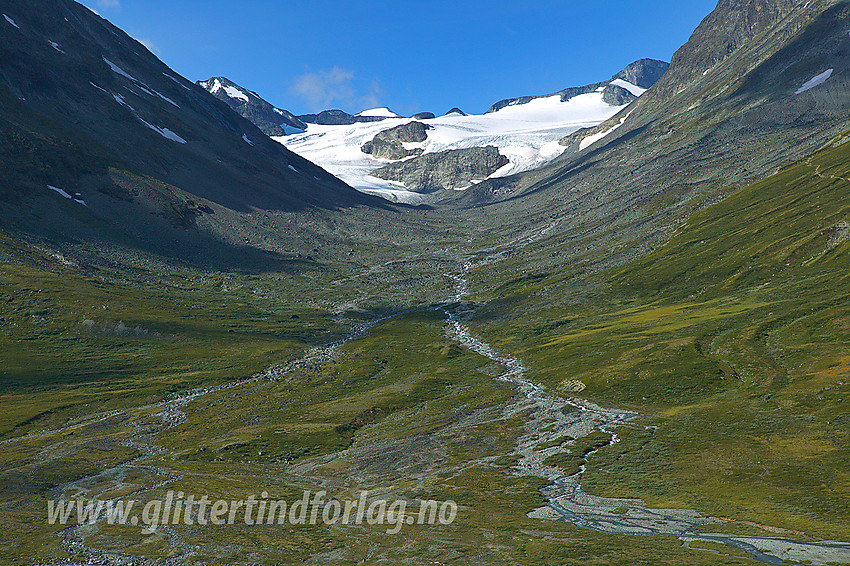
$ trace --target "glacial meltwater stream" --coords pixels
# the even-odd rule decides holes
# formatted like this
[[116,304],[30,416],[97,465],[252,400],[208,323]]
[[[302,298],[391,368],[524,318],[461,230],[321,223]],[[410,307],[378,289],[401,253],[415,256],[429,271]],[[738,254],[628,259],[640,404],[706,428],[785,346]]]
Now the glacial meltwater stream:
[[580,527],[606,533],[632,535],[674,535],[687,546],[694,542],[717,543],[743,551],[756,560],[769,564],[805,563],[819,565],[850,563],[850,543],[833,541],[817,541],[805,542],[770,536],[748,536],[710,532],[710,525],[725,524],[726,520],[703,516],[697,511],[685,509],[650,509],[641,500],[603,498],[584,493],[579,480],[585,469],[574,475],[564,476],[560,469],[543,464],[546,458],[565,449],[560,446],[538,449],[540,445],[552,446],[558,440],[580,439],[597,430],[612,434],[611,443],[619,442],[615,428],[636,418],[636,414],[614,409],[605,409],[585,400],[565,399],[547,392],[545,388],[527,379],[525,366],[516,358],[499,354],[489,345],[471,334],[466,324],[475,308],[464,300],[468,288],[467,273],[472,265],[465,263],[463,275],[455,278],[455,306],[446,309],[449,336],[464,347],[490,359],[506,369],[497,379],[513,383],[520,395],[518,400],[506,408],[507,417],[526,412],[530,417],[514,454],[520,458],[516,468],[516,474],[543,478],[553,483],[542,490],[548,504],[530,513],[529,517],[569,522]]

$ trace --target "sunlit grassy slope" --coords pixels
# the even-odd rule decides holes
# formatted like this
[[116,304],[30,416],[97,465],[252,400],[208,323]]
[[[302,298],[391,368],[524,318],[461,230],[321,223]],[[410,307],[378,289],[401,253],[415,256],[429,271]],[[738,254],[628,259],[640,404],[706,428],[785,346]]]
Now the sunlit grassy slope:
[[[42,252],[22,247],[15,250],[14,263],[0,263],[0,388],[4,409],[0,415],[0,435],[20,435],[31,429],[59,425],[71,416],[158,400],[170,392],[247,377],[272,365],[296,358],[311,345],[330,339],[339,328],[327,312],[292,305],[269,289],[280,284],[269,277],[175,269],[156,275],[139,272],[139,281],[133,282],[134,274],[95,270],[85,275]],[[17,247],[11,239],[4,238],[1,243],[8,249]]]
[[580,394],[610,405],[634,408],[645,416],[625,433],[625,442],[596,454],[585,481],[587,489],[606,495],[643,497],[652,505],[677,506],[804,531],[822,537],[850,538],[850,215],[850,144],[832,146],[776,175],[738,191],[719,204],[695,214],[662,249],[614,273],[605,273],[599,290],[570,308],[548,308],[546,299],[570,292],[557,274],[516,281],[501,298],[480,312],[478,330],[531,364],[537,379],[568,396],[578,379],[588,387]]

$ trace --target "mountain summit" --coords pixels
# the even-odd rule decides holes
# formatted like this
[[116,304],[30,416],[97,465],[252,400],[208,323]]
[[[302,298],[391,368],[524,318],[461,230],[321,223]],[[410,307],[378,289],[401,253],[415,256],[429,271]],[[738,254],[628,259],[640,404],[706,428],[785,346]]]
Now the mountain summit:
[[275,107],[260,97],[257,93],[243,88],[224,77],[214,77],[204,81],[198,81],[199,85],[218,98],[226,103],[238,113],[255,124],[268,136],[281,136],[296,133],[302,133],[308,128],[303,122],[289,112]]

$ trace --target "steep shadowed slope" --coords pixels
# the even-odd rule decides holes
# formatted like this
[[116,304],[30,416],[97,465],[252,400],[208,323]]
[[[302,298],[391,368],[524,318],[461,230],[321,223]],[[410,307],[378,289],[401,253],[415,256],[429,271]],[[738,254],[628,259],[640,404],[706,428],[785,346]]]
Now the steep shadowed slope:
[[194,229],[202,217],[218,216],[205,222],[204,234],[213,238],[230,231],[228,212],[243,214],[259,211],[294,211],[312,207],[333,208],[378,202],[355,191],[325,171],[280,146],[203,89],[180,77],[134,40],[81,5],[69,0],[50,1],[4,1],[0,26],[0,151],[3,224],[29,233],[85,239],[96,237],[181,251],[181,242],[196,242],[201,236]]

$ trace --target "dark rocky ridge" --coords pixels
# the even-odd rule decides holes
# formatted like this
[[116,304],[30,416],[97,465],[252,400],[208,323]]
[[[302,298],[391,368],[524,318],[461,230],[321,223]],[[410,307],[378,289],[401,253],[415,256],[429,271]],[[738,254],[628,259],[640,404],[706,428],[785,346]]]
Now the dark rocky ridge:
[[418,148],[409,150],[404,147],[403,143],[415,143],[424,142],[427,138],[427,131],[432,127],[417,121],[413,121],[378,133],[373,139],[362,146],[361,150],[365,153],[379,159],[399,160],[414,155],[420,155],[423,150]]
[[510,161],[501,154],[496,146],[486,146],[473,148],[449,150],[437,153],[429,153],[404,161],[388,165],[377,170],[372,175],[379,178],[403,183],[408,190],[416,192],[429,193],[444,189],[467,188],[473,181],[487,178]]
[[[837,2],[830,0],[822,0],[809,3],[805,0],[720,0],[715,10],[703,20],[686,44],[675,53],[671,61],[671,70],[658,91],[660,97],[669,96],[686,85],[701,80],[704,72],[726,59],[743,47],[748,47],[747,61],[751,63],[776,51],[776,47],[786,42],[803,26],[807,25],[814,14],[820,13]],[[740,67],[733,76],[747,73],[752,67]],[[772,38],[761,37],[769,28],[778,35]],[[796,11],[790,21],[781,21]],[[758,39],[757,45],[748,45]],[[808,3],[807,10],[801,8]]]
[[621,79],[645,89],[649,89],[663,77],[670,67],[670,64],[662,61],[651,59],[641,59],[629,65],[624,69],[615,75],[611,80]]
[[[807,115],[807,104],[792,93],[804,82],[828,67],[840,68],[847,65],[848,55],[838,41],[843,39],[835,26],[841,27],[847,2],[788,0],[722,0],[714,12],[707,16],[694,33],[689,42],[674,54],[670,69],[656,85],[629,110],[630,117],[623,127],[593,146],[607,144],[648,123],[664,132],[663,139],[669,138],[679,122],[695,129],[703,113],[714,113],[707,131],[726,130],[733,137],[732,144],[746,153],[757,154],[755,142],[768,128],[768,124],[779,129],[819,122]],[[568,146],[575,138],[609,130],[624,117],[619,115],[594,128],[575,133],[561,141]],[[818,104],[818,111],[831,115],[845,103],[840,96]],[[808,95],[817,97],[838,81],[834,75],[828,83]],[[727,119],[738,112],[737,108],[746,108],[747,120],[740,116],[735,125]],[[747,132],[748,142],[743,142],[733,130]],[[718,154],[730,152],[728,146],[715,149]],[[787,42],[793,42],[800,53],[793,53]],[[774,160],[783,156],[783,151],[772,152]],[[816,29],[826,34],[824,38],[815,38]],[[740,170],[732,173],[732,178],[740,178]],[[811,32],[800,37],[807,26]],[[773,106],[773,115],[766,110]],[[736,162],[747,162],[739,157]]]
[[[243,242],[254,232],[252,215],[362,205],[385,206],[385,202],[357,192],[317,166],[285,149],[208,92],[176,74],[133,38],[72,0],[7,0],[2,11],[15,20],[17,28],[0,18],[0,57],[4,62],[0,80],[0,134],[5,141],[0,147],[0,215],[4,228],[58,241],[115,242],[181,258],[204,257],[207,262],[218,256],[248,257]],[[87,207],[47,189],[51,184],[72,195],[79,192]]]
[[[227,104],[239,114],[253,123],[268,136],[281,136],[288,135],[284,125],[296,130],[306,130],[307,126],[296,117],[286,110],[277,109],[254,92],[243,88],[224,77],[214,77],[206,81],[198,82],[200,86]],[[226,89],[235,89],[246,98],[228,96]]]
[[385,117],[363,116],[352,115],[337,109],[332,110],[326,110],[316,114],[309,114],[298,116],[298,119],[306,123],[311,123],[319,125],[351,125],[357,123],[362,123],[377,122],[385,120]]

